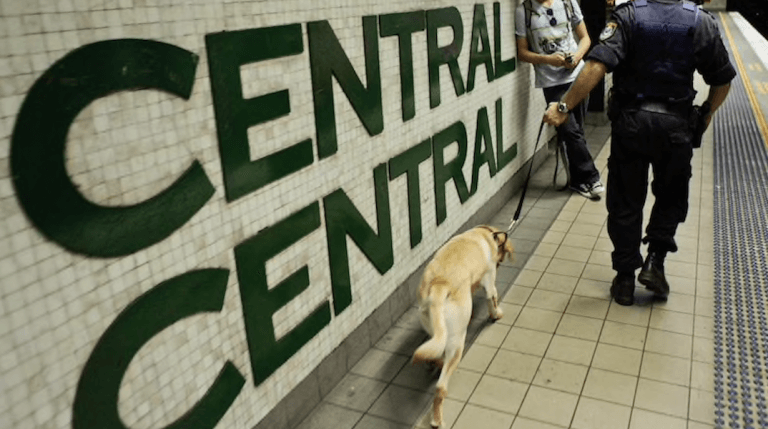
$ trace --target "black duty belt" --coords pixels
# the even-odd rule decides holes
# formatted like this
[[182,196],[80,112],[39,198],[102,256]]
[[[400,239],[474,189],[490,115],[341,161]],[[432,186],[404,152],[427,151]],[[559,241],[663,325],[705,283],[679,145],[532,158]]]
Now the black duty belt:
[[627,108],[657,113],[686,117],[690,114],[692,106],[687,103],[670,103],[662,101],[652,100],[638,100],[631,103]]

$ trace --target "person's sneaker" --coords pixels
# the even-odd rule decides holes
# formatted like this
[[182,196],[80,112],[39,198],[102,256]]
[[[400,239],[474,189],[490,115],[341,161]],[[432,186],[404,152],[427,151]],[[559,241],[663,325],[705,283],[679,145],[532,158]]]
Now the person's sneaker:
[[590,185],[590,193],[594,196],[598,196],[603,193],[605,192],[605,188],[603,184],[598,180],[599,181],[596,181]]
[[583,184],[575,186],[570,186],[570,189],[580,194],[586,198],[594,200],[600,199],[600,193],[593,193],[591,185]]

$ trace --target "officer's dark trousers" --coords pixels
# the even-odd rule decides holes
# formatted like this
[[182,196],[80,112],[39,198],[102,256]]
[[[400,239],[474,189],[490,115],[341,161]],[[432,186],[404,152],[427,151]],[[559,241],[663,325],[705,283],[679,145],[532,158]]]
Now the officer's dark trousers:
[[686,219],[688,207],[689,183],[691,177],[692,139],[687,120],[677,116],[641,111],[623,110],[612,123],[612,137],[607,188],[608,232],[614,246],[612,257],[613,268],[619,272],[630,272],[642,266],[642,257],[640,251],[644,204],[648,186],[648,166],[652,166],[653,180],[651,187],[655,200],[643,242],[648,243],[658,251],[676,251],[677,247],[674,238],[678,224]]
[[[575,107],[571,107],[568,119],[564,124],[557,128],[558,140],[565,143],[566,153],[568,161],[571,186],[577,186],[581,184],[592,184],[599,179],[599,173],[596,168],[586,143],[583,126],[587,108],[586,100]],[[560,101],[565,93],[569,89],[570,84],[544,88],[544,95],[547,103]]]

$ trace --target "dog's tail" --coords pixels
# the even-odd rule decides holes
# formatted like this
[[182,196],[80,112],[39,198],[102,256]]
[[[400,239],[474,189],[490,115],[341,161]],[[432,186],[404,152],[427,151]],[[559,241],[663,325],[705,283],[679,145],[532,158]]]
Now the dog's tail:
[[446,346],[447,332],[444,309],[444,305],[449,291],[448,287],[434,287],[438,285],[446,285],[450,284],[446,280],[440,279],[436,279],[431,282],[427,301],[423,304],[429,306],[429,312],[430,322],[432,329],[432,337],[424,343],[414,352],[413,363],[424,361],[436,360],[442,358]]

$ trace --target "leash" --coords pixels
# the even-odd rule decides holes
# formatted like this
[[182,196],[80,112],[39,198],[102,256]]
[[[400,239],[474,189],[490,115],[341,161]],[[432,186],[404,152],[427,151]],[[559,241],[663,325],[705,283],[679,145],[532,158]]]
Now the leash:
[[545,124],[543,120],[542,121],[538,133],[533,154],[526,179],[524,183],[523,188],[518,205],[510,224],[506,232],[508,236],[509,235],[517,221],[519,219],[528,185],[530,179],[535,156],[542,133]]

